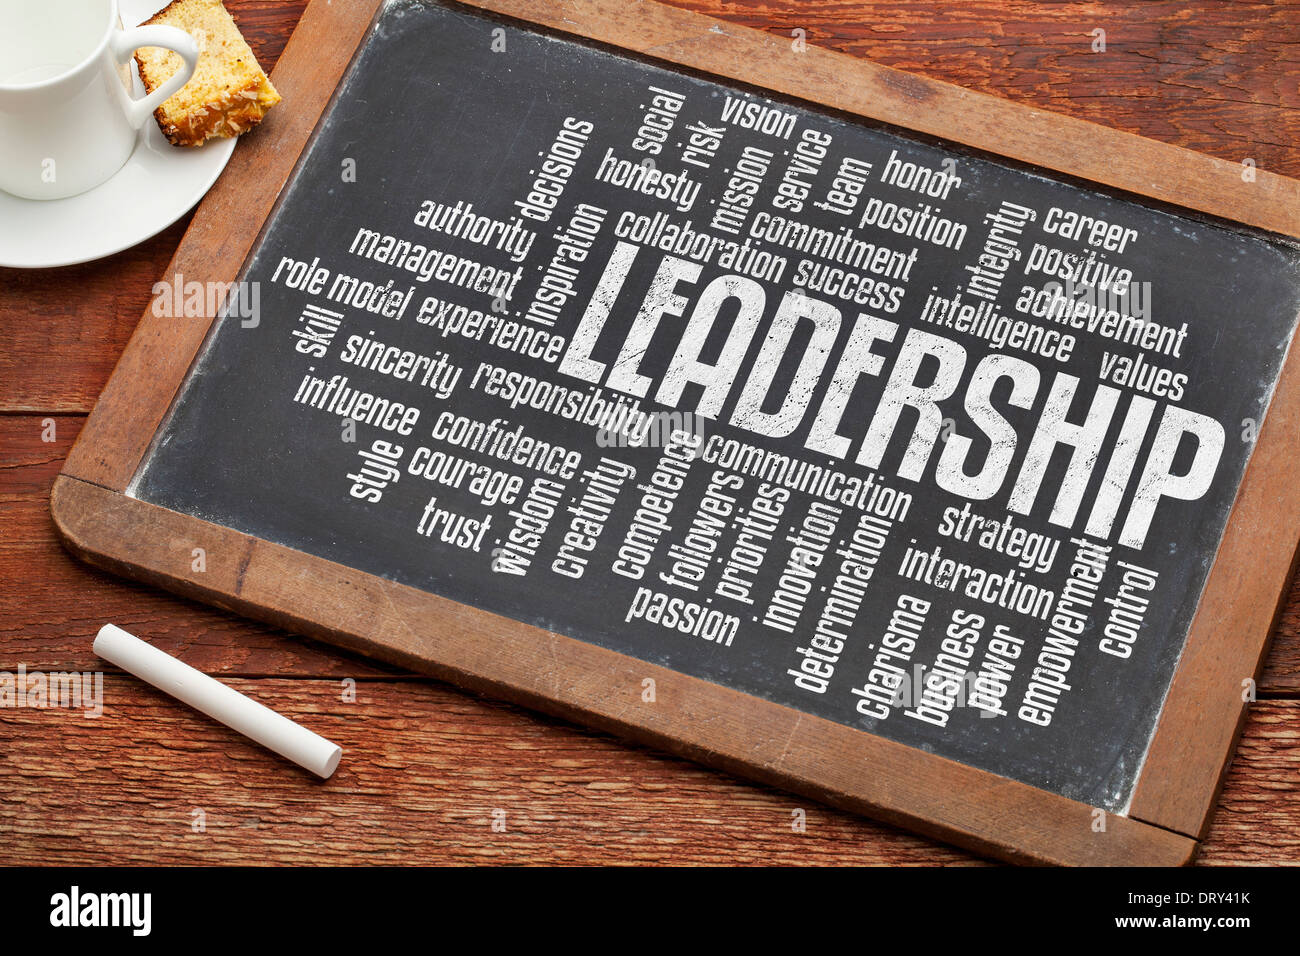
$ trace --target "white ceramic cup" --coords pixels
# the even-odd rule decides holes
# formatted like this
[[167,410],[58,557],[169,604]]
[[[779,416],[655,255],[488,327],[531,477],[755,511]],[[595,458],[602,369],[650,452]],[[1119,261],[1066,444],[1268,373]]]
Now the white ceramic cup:
[[[181,29],[158,25],[122,29],[116,0],[0,0],[0,189],[27,199],[58,199],[82,193],[109,179],[124,165],[134,149],[138,133],[154,110],[190,80],[199,57],[195,41]],[[184,62],[182,68],[155,92],[137,100],[131,96],[130,60],[136,48],[161,47],[176,52]]]

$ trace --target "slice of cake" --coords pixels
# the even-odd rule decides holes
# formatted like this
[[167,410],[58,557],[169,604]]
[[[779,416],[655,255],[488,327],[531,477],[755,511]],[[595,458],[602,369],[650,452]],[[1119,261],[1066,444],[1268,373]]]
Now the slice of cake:
[[[198,146],[210,138],[237,136],[257,124],[280,97],[257,62],[253,54],[221,0],[175,0],[147,22],[174,26],[193,36],[200,52],[196,71],[189,82],[155,111],[155,117],[166,138],[176,146]],[[182,67],[182,59],[174,52],[149,46],[136,51],[135,57],[146,91],[153,92]]]

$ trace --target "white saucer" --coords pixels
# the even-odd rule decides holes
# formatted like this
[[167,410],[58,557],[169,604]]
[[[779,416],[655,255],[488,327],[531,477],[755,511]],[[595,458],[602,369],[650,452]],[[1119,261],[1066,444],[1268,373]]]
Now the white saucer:
[[[80,263],[110,255],[149,239],[179,219],[200,200],[222,172],[235,148],[235,139],[214,139],[195,149],[170,146],[155,122],[149,120],[125,166],[106,182],[87,192],[61,200],[25,200],[0,191],[0,266],[23,268],[55,267]],[[126,27],[138,25],[167,4],[151,0],[120,0],[121,20]],[[135,96],[145,93],[133,62]]]

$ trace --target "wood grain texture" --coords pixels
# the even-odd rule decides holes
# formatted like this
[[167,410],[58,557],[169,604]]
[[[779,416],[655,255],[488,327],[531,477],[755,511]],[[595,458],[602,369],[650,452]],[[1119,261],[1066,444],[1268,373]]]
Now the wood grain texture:
[[[225,614],[203,604],[183,600],[90,567],[72,559],[60,545],[49,511],[50,489],[79,430],[79,417],[55,417],[55,442],[41,441],[49,417],[0,415],[0,581],[21,582],[20,586],[0,588],[0,654],[51,669],[85,665],[90,640],[104,621],[111,620],[129,630],[137,629],[169,653],[177,654],[209,673],[232,676],[353,677],[394,676],[404,671],[287,632]],[[1292,581],[1287,612],[1276,629],[1268,663],[1259,682],[1260,697],[1300,697],[1300,579]],[[6,626],[20,620],[22,627]]]
[[[204,339],[206,321],[171,322],[147,310],[55,483],[50,505],[63,542],[78,556],[101,567],[404,666],[624,736],[1015,862],[1082,864],[1185,864],[1202,832],[1165,804],[1207,811],[1240,726],[1241,711],[1168,709],[1156,736],[1187,741],[1195,760],[1167,760],[1167,748],[1154,747],[1138,785],[1145,809],[1096,828],[1088,805],[645,662],[126,497],[123,493]],[[1044,167],[1300,236],[1300,182],[1264,173],[1247,185],[1220,160],[815,48],[791,50],[772,36],[657,3],[639,2],[632,17],[624,0],[465,0],[472,4],[719,76],[754,83],[852,114],[934,134]],[[344,0],[309,5],[272,76],[297,113],[275,113],[236,157],[199,209],[166,273],[232,283],[379,1]],[[1217,662],[1227,634],[1258,665],[1272,621],[1247,614],[1253,596],[1275,609],[1294,548],[1277,545],[1300,525],[1300,498],[1285,497],[1264,548],[1252,556],[1229,541],[1222,562],[1262,570],[1257,591],[1194,630],[1174,688],[1221,683]],[[1285,476],[1267,471],[1291,433],[1266,428],[1257,454],[1253,495],[1281,493]],[[658,684],[658,699],[648,706],[638,692],[646,680]],[[1240,505],[1244,535],[1257,525],[1254,509]],[[205,555],[206,567],[191,566],[190,553]]]
[[[152,284],[160,279],[192,217],[189,213],[178,222],[143,244],[99,261],[51,270],[19,270],[0,268],[0,413],[20,410],[87,414],[94,404],[150,300]],[[228,3],[260,64],[269,71],[277,61],[307,0],[232,0]]]
[[[1294,4],[1195,2],[1049,4],[1017,0],[976,0],[955,4],[932,0],[672,0],[674,5],[789,37],[793,29],[807,30],[808,42],[1002,97],[1147,136],[1235,162],[1253,158],[1259,168],[1300,179],[1300,7]],[[188,219],[157,239],[100,262],[48,272],[0,271],[0,409],[89,411],[150,299],[149,288],[163,273]],[[228,0],[262,65],[269,69],[278,58],[306,0]],[[1107,30],[1107,52],[1091,53],[1091,30]]]
[[[209,606],[182,600],[77,562],[60,546],[50,514],[49,501],[52,482],[78,433],[81,419],[72,417],[0,416],[0,583],[0,670],[24,662],[30,667],[48,670],[82,669],[94,663],[88,649],[98,629],[108,620],[134,633],[147,634],[159,647],[210,674],[247,676],[395,677],[404,671],[215,610]],[[52,426],[54,442],[43,441]]]
[[[339,717],[349,763],[387,782],[362,813],[331,812],[337,798],[316,805],[317,817],[293,812],[311,798],[291,769],[261,754],[264,807],[243,799],[258,788],[250,778],[215,775],[200,723],[142,687],[123,695],[122,707],[138,707],[133,730],[170,720],[171,734],[153,731],[158,746],[125,770],[103,759],[124,752],[115,734],[94,754],[70,731],[41,732],[58,713],[0,711],[0,829],[22,863],[56,845],[50,861],[149,860],[362,862],[369,846],[386,847],[393,862],[674,860],[680,862],[963,862],[973,858],[951,848],[808,803],[809,834],[787,833],[790,797],[533,715],[429,685],[430,701]],[[1282,174],[1300,176],[1300,9],[1292,5],[1229,4],[1057,5],[1021,3],[763,3],[675,0],[676,5],[782,34],[801,26],[813,43],[1239,161],[1245,155]],[[0,421],[0,666],[92,666],[88,639],[100,622],[112,618],[212,673],[359,676],[362,699],[404,700],[413,679],[387,679],[387,668],[87,569],[56,548],[44,496],[79,420],[61,416],[59,442],[38,448],[41,412],[84,413],[93,404],[179,238],[183,223],[148,243],[102,262],[48,273],[0,271],[0,413],[32,411]],[[1290,701],[1268,701],[1255,706],[1201,861],[1219,863],[1299,861],[1296,748],[1300,720]],[[547,812],[573,826],[548,827],[510,845],[512,853],[464,834],[428,836],[437,799],[452,820],[451,800],[490,791],[522,795],[553,784]],[[283,45],[303,2],[229,0],[264,66]],[[1300,587],[1296,583],[1279,627],[1261,694],[1294,694],[1300,685]],[[188,801],[198,793],[229,808],[202,843],[190,843]],[[401,754],[418,779],[400,772],[385,719],[416,732],[416,754]],[[257,680],[245,688],[288,687],[281,705],[293,714],[292,690],[313,682]],[[158,774],[158,754],[190,753],[188,767]],[[1106,55],[1085,54],[1095,25],[1109,31]],[[597,824],[582,821],[581,808],[595,802],[615,808]],[[527,745],[542,731],[562,740],[549,755]],[[783,819],[770,830],[760,809],[769,799],[783,808]],[[114,786],[136,827],[114,824]],[[36,764],[15,770],[14,754],[33,755]],[[16,719],[46,721],[11,735]],[[336,679],[323,694],[336,700]]]
[[[1095,811],[1089,805],[601,647],[494,614],[185,515],[61,474],[55,480],[50,506],[64,544],[81,559],[111,570],[467,687],[760,781],[1013,862],[1070,865],[1184,865],[1196,849],[1192,838],[1127,817],[1110,816],[1104,829],[1093,829]],[[189,554],[196,544],[207,554],[204,567],[194,567]],[[656,689],[652,699],[642,696],[647,680]]]
[[1293,700],[1255,703],[1250,709],[1246,727],[1224,786],[1208,837],[1202,844],[1200,862],[1211,865],[1242,865],[1275,862],[1293,866],[1300,862],[1300,738],[1300,703]]
[[[221,176],[203,199],[163,276],[170,289],[202,276],[202,281],[235,282],[245,259],[371,19],[377,0],[352,0],[333,9],[328,2],[308,6],[271,74],[283,102],[244,138]],[[83,430],[83,441],[70,451],[64,471],[104,486],[124,490],[162,420],[215,316],[171,318],[146,308]]]
[[1207,831],[1234,745],[1244,723],[1251,684],[1259,676],[1267,646],[1257,636],[1271,633],[1286,597],[1300,537],[1300,481],[1296,480],[1297,437],[1300,433],[1300,351],[1294,349],[1283,368],[1193,620],[1128,810],[1133,817],[1200,838]]
[[[1300,182],[1260,169],[1247,179],[1236,164],[1060,114],[1048,113],[818,47],[798,46],[755,29],[728,30],[715,20],[666,4],[607,0],[463,0],[469,6],[505,14],[721,77],[749,83],[840,111],[935,136],[1048,169],[1300,239]],[[164,274],[173,284],[198,275],[209,281],[233,282],[378,4],[377,0],[351,0],[335,8],[323,3],[308,7],[272,76],[292,111],[276,110],[249,136],[205,199]],[[70,453],[65,473],[102,486],[123,491],[134,473],[215,316],[176,320],[146,310],[86,426],[85,440]]]
[[1300,239],[1300,181],[1253,167],[1247,177],[1239,164],[1054,112],[1047,112],[1000,97],[988,95],[805,42],[803,34],[792,39],[769,33],[729,29],[673,5],[639,2],[632,17],[626,0],[462,0],[468,4],[514,16],[718,76],[733,79],[869,119],[960,144],[1046,169]]
[[[798,0],[675,0],[673,4],[789,37],[794,29],[805,29],[808,42],[986,93],[1139,134],[1236,162],[1252,158],[1259,168],[1300,179],[1300,10],[1290,3],[1246,2],[1041,3],[1034,0],[965,0],[961,3],[837,0],[809,3]],[[1096,29],[1105,30],[1106,52],[1093,52]]]
[[[714,863],[972,863],[973,857],[909,834],[574,727],[429,683],[359,685],[356,703],[343,703],[338,681],[235,680],[232,685],[338,742],[346,755],[334,777],[322,783],[122,674],[105,679],[106,712],[97,720],[61,711],[0,711],[0,862],[101,863],[299,863]],[[191,830],[195,808],[206,814],[206,833]],[[807,833],[791,829],[796,808],[806,813]],[[493,811],[504,811],[505,832],[493,832]]]
[[[978,865],[983,861],[918,836],[515,708],[475,698],[433,682],[358,684],[355,703],[343,703],[339,681],[233,680],[232,685],[340,743],[345,753],[336,776],[323,783],[123,674],[111,673],[104,678],[105,713],[97,719],[62,710],[0,710],[0,864],[281,863],[355,864],[488,863],[787,865],[874,864]],[[1294,822],[1300,813],[1300,791],[1277,786],[1300,772],[1300,704],[1272,701],[1256,708],[1203,861],[1216,865],[1295,860],[1300,853]],[[202,810],[205,832],[194,832],[195,810]],[[793,829],[801,810],[806,831]]]

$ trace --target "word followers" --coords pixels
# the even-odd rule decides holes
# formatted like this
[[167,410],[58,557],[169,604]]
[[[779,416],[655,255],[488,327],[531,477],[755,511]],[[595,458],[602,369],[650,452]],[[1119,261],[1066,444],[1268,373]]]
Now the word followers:
[[[862,312],[851,318],[834,305],[793,289],[773,303],[762,285],[747,276],[723,273],[700,288],[702,265],[666,254],[651,269],[633,268],[644,249],[620,240],[612,251],[596,289],[558,366],[561,373],[679,409],[687,386],[695,386],[697,414],[718,421],[728,407],[731,425],[771,438],[804,434],[803,445],[816,453],[846,460],[856,444],[855,463],[876,470],[909,408],[913,422],[896,474],[919,483],[946,428],[933,479],[941,489],[972,500],[988,500],[1006,492],[1008,511],[1031,514],[1057,448],[1070,450],[1068,468],[1056,487],[1048,521],[1072,529],[1085,514],[1084,531],[1095,538],[1111,539],[1135,473],[1138,479],[1117,537],[1121,545],[1142,549],[1162,499],[1197,500],[1208,491],[1225,447],[1225,428],[1213,418],[1140,395],[1129,396],[1116,440],[1106,449],[1105,439],[1121,407],[1121,390],[1098,383],[1090,399],[1081,392],[1081,378],[1059,370],[1048,382],[1036,365],[995,351],[972,363],[966,348],[949,338]],[[871,416],[845,413],[862,379],[885,377]],[[1038,407],[1032,430],[1023,435],[991,397],[1005,379],[1011,384],[1006,404],[1026,412]],[[665,341],[676,346],[665,368],[645,368],[653,341]],[[1174,457],[1187,437],[1197,446],[1189,467],[1175,473]],[[798,363],[783,394],[772,394],[778,366]],[[763,344],[747,373],[743,362],[756,335]],[[1093,472],[1104,466],[1103,479],[1085,509]],[[705,361],[706,344],[724,338],[714,361]],[[972,473],[966,466],[987,445],[988,451]],[[1155,433],[1143,460],[1138,460],[1154,421]],[[609,321],[612,314],[632,316],[630,324]],[[1023,444],[1019,470],[1013,474],[1012,462]]]

